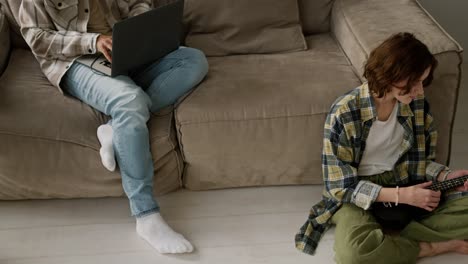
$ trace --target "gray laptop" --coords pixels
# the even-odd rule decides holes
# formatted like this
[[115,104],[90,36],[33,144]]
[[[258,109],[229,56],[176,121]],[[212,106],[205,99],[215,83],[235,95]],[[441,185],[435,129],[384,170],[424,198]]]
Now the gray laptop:
[[182,28],[182,18],[183,14],[184,0],[177,0],[166,5],[157,8],[134,17],[129,18],[119,22],[114,25],[113,29],[112,64],[102,54],[98,55],[85,55],[80,57],[76,61],[104,74],[114,77],[120,75],[128,75],[130,71],[134,70],[154,62],[173,51],[179,48]]

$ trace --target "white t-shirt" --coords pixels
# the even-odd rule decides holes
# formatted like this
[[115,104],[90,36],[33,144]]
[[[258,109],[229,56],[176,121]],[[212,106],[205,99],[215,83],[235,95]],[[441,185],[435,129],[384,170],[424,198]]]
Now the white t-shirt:
[[391,171],[396,163],[400,153],[400,149],[403,139],[404,133],[404,129],[401,124],[397,121],[398,103],[397,101],[390,116],[387,121],[382,121],[376,120],[372,125],[370,129],[362,159],[359,166],[358,171],[358,176],[368,176],[382,173],[386,171]]

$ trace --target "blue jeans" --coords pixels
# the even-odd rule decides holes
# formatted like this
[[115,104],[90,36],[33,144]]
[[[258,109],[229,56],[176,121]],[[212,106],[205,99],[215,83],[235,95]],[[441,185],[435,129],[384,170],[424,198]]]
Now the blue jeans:
[[173,103],[197,85],[208,72],[208,64],[203,52],[192,48],[182,47],[167,55],[149,66],[134,72],[127,76],[108,77],[78,63],[72,65],[61,81],[61,86],[66,92],[112,118],[113,136],[113,144],[122,179],[123,188],[129,200],[132,215],[139,217],[159,211],[159,206],[153,195],[153,163],[150,151],[149,138],[147,123],[150,117],[150,112],[155,112]]

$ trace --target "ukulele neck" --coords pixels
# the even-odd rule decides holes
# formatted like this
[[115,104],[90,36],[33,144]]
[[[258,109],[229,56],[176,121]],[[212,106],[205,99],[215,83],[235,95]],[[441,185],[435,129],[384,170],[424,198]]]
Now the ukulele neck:
[[437,191],[446,191],[455,188],[464,184],[467,179],[468,181],[468,175],[466,175],[464,176],[440,182],[439,182],[434,183],[430,186],[426,188],[432,190]]

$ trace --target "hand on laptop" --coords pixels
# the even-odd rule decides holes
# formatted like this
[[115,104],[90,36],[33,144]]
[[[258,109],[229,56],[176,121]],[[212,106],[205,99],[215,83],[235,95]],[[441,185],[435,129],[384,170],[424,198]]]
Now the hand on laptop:
[[103,35],[99,35],[99,36],[97,39],[97,43],[96,43],[98,51],[100,51],[106,58],[109,62],[112,62],[111,52],[112,50],[112,36]]

